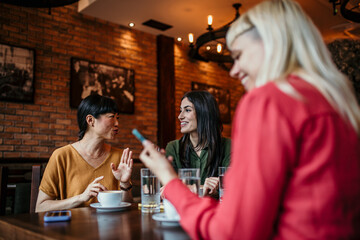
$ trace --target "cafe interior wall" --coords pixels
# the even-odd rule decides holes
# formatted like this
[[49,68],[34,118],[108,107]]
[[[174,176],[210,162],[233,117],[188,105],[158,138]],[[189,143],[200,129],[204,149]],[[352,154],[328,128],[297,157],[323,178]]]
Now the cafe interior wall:
[[31,48],[35,50],[35,90],[34,103],[0,102],[0,157],[7,158],[27,157],[25,158],[49,157],[54,149],[70,143],[76,141],[78,130],[76,118],[76,109],[70,108],[70,57],[75,57],[135,70],[135,114],[120,114],[120,135],[111,143],[117,147],[122,148],[129,147],[137,153],[141,151],[141,146],[131,133],[131,129],[137,127],[151,140],[156,141],[157,123],[157,91],[156,36],[134,30],[77,13],[77,3],[71,5],[51,9],[51,15],[48,14],[48,9],[42,9],[19,7],[6,4],[0,4],[0,42],[13,45]]
[[[82,58],[92,61],[133,69],[135,73],[135,114],[120,114],[120,131],[118,137],[111,144],[120,148],[130,147],[137,158],[142,148],[138,141],[131,134],[131,130],[136,127],[147,137],[154,142],[157,138],[157,75],[156,52],[156,36],[81,14],[77,13],[77,3],[63,7],[52,8],[50,15],[47,9],[26,8],[0,3],[0,42],[12,45],[31,48],[35,50],[35,87],[34,103],[0,102],[0,158],[48,158],[53,150],[77,140],[78,128],[76,118],[76,109],[70,108],[70,57]],[[230,78],[227,71],[221,68],[215,63],[207,63],[190,60],[187,55],[187,46],[180,43],[175,43],[175,105],[177,114],[182,95],[191,88],[191,81],[204,83],[221,87],[230,91],[231,101],[231,118],[237,103],[243,93],[243,87],[235,80]],[[224,136],[230,137],[231,124],[224,124]],[[179,124],[177,124],[176,136],[180,138]],[[173,121],[178,121],[176,114]]]

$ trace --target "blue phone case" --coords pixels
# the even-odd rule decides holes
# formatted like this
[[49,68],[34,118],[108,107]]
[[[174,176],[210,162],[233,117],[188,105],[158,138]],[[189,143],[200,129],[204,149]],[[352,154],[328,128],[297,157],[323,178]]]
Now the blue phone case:
[[69,221],[71,218],[71,211],[69,210],[62,210],[58,211],[52,211],[46,212],[46,214],[44,216],[44,222],[54,222],[65,221]]
[[137,129],[133,129],[132,132],[133,136],[134,134],[136,138],[142,143],[146,140],[140,133]]

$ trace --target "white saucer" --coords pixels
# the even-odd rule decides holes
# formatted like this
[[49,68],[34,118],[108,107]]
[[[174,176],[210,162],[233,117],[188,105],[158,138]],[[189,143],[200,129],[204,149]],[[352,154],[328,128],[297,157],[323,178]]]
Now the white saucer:
[[180,219],[168,219],[165,214],[166,213],[156,213],[158,214],[153,214],[152,216],[153,220],[157,221],[161,223],[163,224],[161,225],[168,226],[178,226],[180,225],[179,220]]
[[131,203],[126,202],[122,202],[120,206],[116,207],[109,207],[101,206],[100,203],[91,203],[90,206],[91,207],[95,208],[97,211],[102,212],[106,212],[121,211],[125,209],[126,209],[131,206]]

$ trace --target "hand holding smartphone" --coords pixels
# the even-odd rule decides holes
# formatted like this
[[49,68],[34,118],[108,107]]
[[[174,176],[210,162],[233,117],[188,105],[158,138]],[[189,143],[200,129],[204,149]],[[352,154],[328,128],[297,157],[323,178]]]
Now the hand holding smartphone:
[[71,211],[69,210],[61,210],[57,211],[48,211],[44,216],[44,222],[55,222],[66,221],[70,221],[71,219]]
[[[140,133],[137,129],[133,129],[132,132],[132,133],[144,146],[144,141],[147,139],[141,134]],[[158,147],[157,146],[157,151],[161,152],[159,151],[162,150]]]
[[143,144],[146,139],[145,140],[145,136],[144,138],[137,129],[133,129],[132,132],[133,135]]

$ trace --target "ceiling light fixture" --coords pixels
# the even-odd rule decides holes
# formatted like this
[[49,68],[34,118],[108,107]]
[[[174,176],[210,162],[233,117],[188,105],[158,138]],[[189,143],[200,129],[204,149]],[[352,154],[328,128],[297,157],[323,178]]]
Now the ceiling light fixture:
[[337,6],[340,5],[340,10],[341,14],[344,18],[353,22],[360,23],[360,2],[357,0],[329,0],[330,3],[332,3],[333,9],[333,15],[335,15],[338,13]]
[[135,23],[131,22],[127,25],[129,25],[130,28],[131,26],[131,28],[135,26]]
[[190,32],[188,36],[189,38],[190,48],[189,55],[191,58],[207,62],[210,61],[217,62],[223,67],[228,70],[233,62],[233,60],[231,57],[230,52],[227,48],[225,39],[226,33],[232,23],[240,16],[239,9],[243,4],[238,3],[231,5],[236,9],[235,17],[232,21],[223,26],[218,29],[213,29],[212,25],[213,21],[213,16],[211,15],[208,16],[208,27],[206,28],[207,32],[199,36],[194,43],[194,35]]

